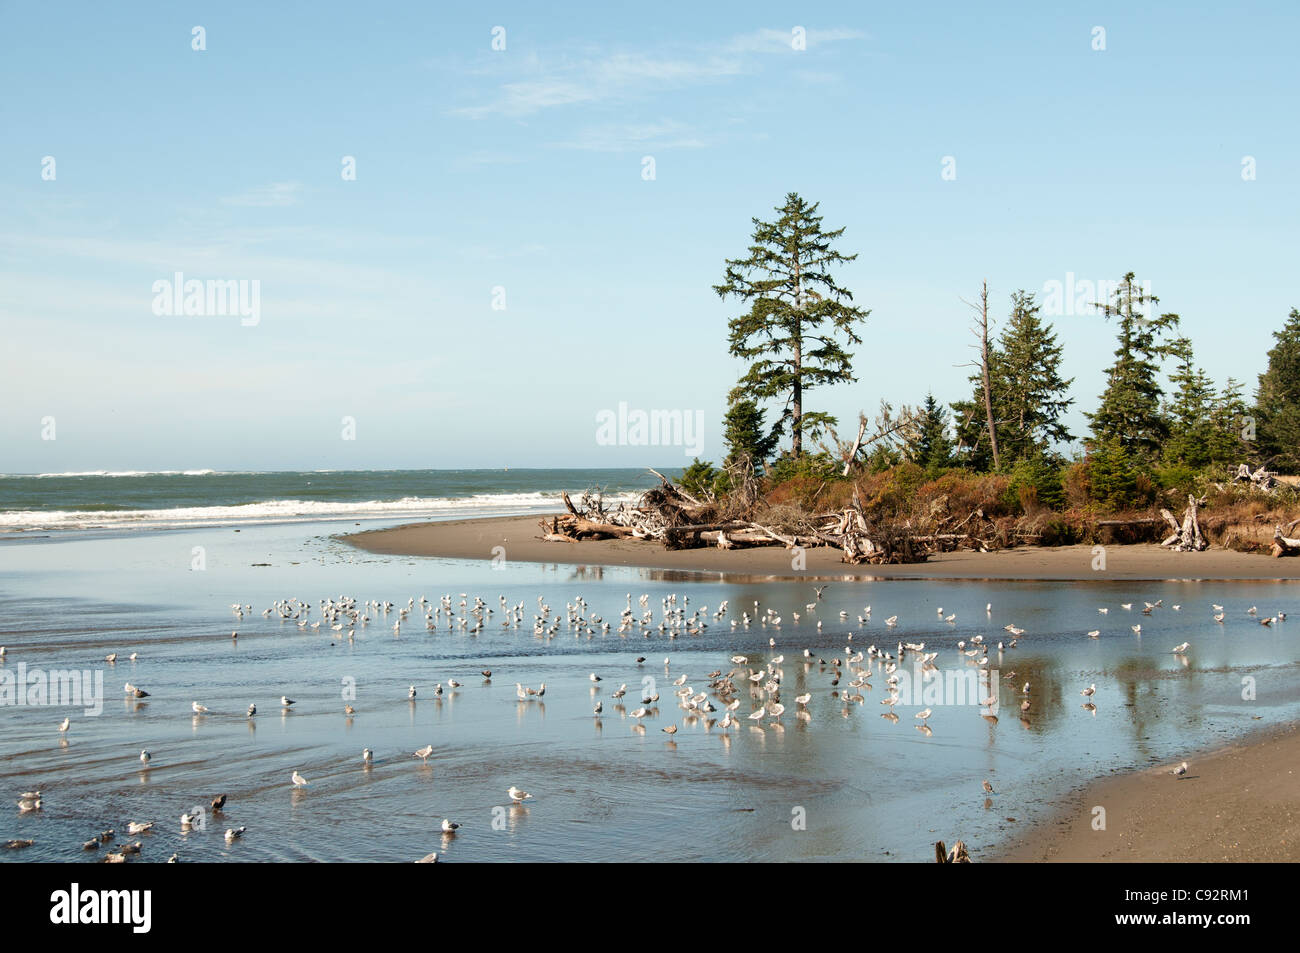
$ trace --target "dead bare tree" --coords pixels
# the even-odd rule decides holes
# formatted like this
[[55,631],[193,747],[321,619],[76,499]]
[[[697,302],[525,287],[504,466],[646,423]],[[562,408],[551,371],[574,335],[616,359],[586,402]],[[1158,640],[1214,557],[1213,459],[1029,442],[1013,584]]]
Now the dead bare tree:
[[989,361],[988,328],[989,330],[987,281],[983,281],[979,304],[960,299],[976,312],[972,332],[978,340],[978,345],[972,345],[979,351],[979,361],[959,366],[979,368],[981,378],[987,430],[988,430],[995,469],[1000,469],[1000,457],[992,401]]
[[[872,445],[881,441],[913,438],[921,420],[921,412],[906,405],[900,408],[899,416],[894,418],[891,405],[882,399],[880,409],[875,420],[875,428],[870,437],[864,437],[870,422],[865,413],[860,411],[857,434],[852,442],[841,441],[833,428],[826,428],[837,449],[837,454],[843,462],[841,476],[847,477],[859,455]],[[830,453],[823,443],[819,448]]]

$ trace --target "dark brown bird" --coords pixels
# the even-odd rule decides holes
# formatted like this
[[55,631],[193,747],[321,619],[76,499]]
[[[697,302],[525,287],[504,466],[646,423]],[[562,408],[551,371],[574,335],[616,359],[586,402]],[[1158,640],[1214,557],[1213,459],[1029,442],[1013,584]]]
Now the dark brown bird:
[[222,811],[227,800],[227,794],[223,794],[211,800],[211,808],[213,812],[218,812]]

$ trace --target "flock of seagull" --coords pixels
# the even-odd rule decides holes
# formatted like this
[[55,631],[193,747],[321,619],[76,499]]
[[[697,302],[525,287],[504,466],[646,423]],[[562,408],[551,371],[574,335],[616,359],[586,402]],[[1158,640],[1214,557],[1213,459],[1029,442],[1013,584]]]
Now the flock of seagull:
[[[495,610],[476,595],[472,604],[463,592],[458,607],[449,593],[436,602],[412,597],[405,606],[344,596],[320,601],[317,607],[298,599],[278,600],[262,613],[309,631],[326,627],[351,641],[357,630],[382,617],[397,633],[419,612],[426,630],[479,634],[499,611],[501,629],[518,630],[524,627],[524,602],[510,605],[503,594]],[[703,677],[698,690],[684,672],[671,681],[683,726],[702,723],[707,732],[717,728],[729,744],[728,732],[748,720],[752,731],[783,731],[785,654],[771,654],[762,661],[739,653],[729,657],[731,669],[716,668]],[[861,705],[873,678],[884,678],[883,719],[898,724],[894,708],[900,701],[900,668],[909,657],[926,673],[936,671],[937,650],[927,651],[925,643],[898,641],[893,649],[854,648],[854,633],[848,631],[842,657],[824,658],[805,647],[795,661],[807,676],[814,668],[829,679],[830,697],[840,701],[846,718],[852,704]],[[712,612],[704,605],[687,614],[690,597],[665,596],[656,614],[643,594],[634,608],[630,592],[616,628],[619,636],[664,634],[671,641],[683,633],[696,635],[728,616],[729,603],[725,600]],[[614,625],[593,612],[581,595],[558,613],[539,595],[531,629],[535,638],[549,642],[563,629],[581,638],[610,633]],[[968,665],[977,666],[981,689],[981,716],[995,724],[998,691],[989,684],[990,646],[981,634],[956,643],[957,652]],[[762,608],[757,600],[729,622],[731,630],[769,630],[768,649],[775,651],[784,619],[775,608]],[[628,714],[623,702],[629,687],[624,681],[609,694],[617,713],[632,718],[634,733],[645,734],[645,722],[660,717],[659,691],[642,691],[639,705]],[[117,844],[104,855],[104,862],[120,863],[142,852],[142,840]],[[548,691],[544,682],[535,688],[515,682],[518,703],[540,702]],[[817,613],[825,586],[814,587],[816,600],[789,614],[795,626]],[[1027,630],[1008,623],[1008,638],[995,642],[998,659],[1015,647]],[[38,790],[25,792],[17,799],[20,814],[42,810],[42,793]],[[794,718],[809,722],[812,691],[793,696]],[[930,737],[934,710],[928,706],[915,714],[917,730]],[[1032,710],[1032,685],[1027,681],[1019,688],[1021,719]],[[1284,611],[1262,618],[1254,605],[1245,613],[1267,627],[1286,620]],[[88,852],[113,841],[115,833],[111,828],[82,844]],[[514,805],[533,800],[534,795],[512,784],[505,792]],[[155,829],[154,821],[130,822],[125,827],[132,838]],[[1082,707],[1095,715],[1095,683],[1078,691],[1086,700]],[[444,840],[454,837],[462,825],[443,817],[440,827]],[[606,677],[591,671],[589,681],[593,697],[604,691]],[[194,829],[199,817],[188,812],[179,816],[183,834]],[[137,699],[150,698],[150,693],[127,681],[123,693]],[[679,725],[676,717],[660,728],[671,746]],[[224,839],[230,845],[245,834],[246,826],[226,828]],[[873,607],[866,605],[856,619],[859,631],[871,623]],[[429,743],[411,754],[425,765],[436,750]],[[289,777],[293,788],[309,787],[311,782],[296,768]],[[196,699],[190,705],[196,722],[213,712]],[[221,814],[227,799],[224,793],[210,802],[214,817]],[[938,607],[938,621],[953,626],[957,616]],[[368,770],[374,763],[373,748],[362,751],[361,764]],[[230,607],[241,621],[253,607],[237,603]],[[1164,606],[1161,599],[1138,610],[1147,617]],[[1225,619],[1224,606],[1213,604],[1213,620],[1222,625]],[[597,697],[592,712],[598,722],[604,713],[604,700]],[[138,760],[148,770],[154,755],[142,748]],[[12,840],[0,846],[18,848],[32,845],[31,840]],[[297,701],[282,694],[281,709],[288,712]],[[1184,657],[1191,645],[1185,640],[1171,651]],[[1189,768],[1185,760],[1171,772],[1182,779]],[[887,630],[898,626],[898,615],[884,619]],[[665,678],[671,677],[671,657],[663,658]],[[65,736],[72,727],[68,717],[57,728]],[[492,670],[481,669],[484,685],[491,685]],[[431,691],[438,698],[447,690],[439,681]],[[451,677],[446,684],[453,691],[465,684]],[[257,716],[256,702],[245,709],[249,720]],[[436,862],[439,854],[432,852],[417,862]],[[839,623],[848,626],[848,611],[839,611]],[[995,793],[987,778],[982,785],[986,796]],[[413,683],[406,694],[413,701],[419,692]],[[639,670],[648,660],[643,654],[634,659]],[[349,703],[343,713],[350,718],[357,712]],[[1004,682],[1016,679],[1015,671],[1001,675]],[[109,653],[104,661],[115,663],[119,653]],[[1086,636],[1099,639],[1101,630],[1090,630]],[[1134,603],[1122,603],[1119,608],[1132,612]],[[752,711],[739,711],[748,697]],[[985,616],[992,618],[992,603],[985,606]],[[1129,628],[1140,638],[1140,623]],[[812,619],[819,634],[824,622]],[[0,645],[0,661],[8,654]]]

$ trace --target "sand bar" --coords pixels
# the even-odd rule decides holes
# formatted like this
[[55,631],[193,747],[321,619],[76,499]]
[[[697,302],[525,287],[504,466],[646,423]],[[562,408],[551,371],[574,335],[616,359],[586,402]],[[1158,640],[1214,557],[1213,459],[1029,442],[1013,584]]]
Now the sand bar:
[[781,546],[725,551],[714,548],[668,551],[657,543],[638,540],[596,540],[577,543],[547,542],[539,538],[538,516],[496,517],[412,524],[346,535],[342,539],[368,552],[391,555],[491,560],[501,546],[507,561],[631,567],[794,578],[821,576],[873,578],[1052,580],[1096,581],[1197,579],[1212,580],[1300,580],[1300,559],[1271,557],[1219,549],[1196,553],[1178,553],[1150,544],[1106,547],[1104,571],[1092,568],[1098,559],[1092,546],[1024,547],[987,553],[960,551],[936,555],[921,564],[882,566],[850,566],[840,562],[838,550],[826,546],[805,551],[805,569],[792,569],[792,554]]

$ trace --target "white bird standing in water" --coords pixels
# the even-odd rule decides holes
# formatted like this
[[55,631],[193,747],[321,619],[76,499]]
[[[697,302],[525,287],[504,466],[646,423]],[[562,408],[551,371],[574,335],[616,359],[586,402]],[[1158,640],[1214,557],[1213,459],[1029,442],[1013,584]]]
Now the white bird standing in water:
[[427,759],[433,752],[433,746],[429,744],[414,752],[413,757],[420,757],[427,765]]
[[151,760],[151,752],[147,749],[142,749],[139,758],[142,764],[147,766]]
[[195,714],[204,714],[209,713],[209,709],[196,701],[192,701],[192,709]]
[[306,778],[301,775],[297,770],[294,770],[291,777],[292,782],[295,787],[309,786],[309,783]]
[[290,699],[286,696],[282,696],[281,701],[283,707],[288,708],[295,704],[295,700]]
[[70,718],[66,717],[60,725],[58,729],[60,733],[65,733],[69,731],[70,725]]
[[363,764],[369,765],[373,763],[373,751],[369,747],[363,749]]
[[527,792],[521,790],[517,787],[512,785],[508,789],[508,794],[512,801],[519,803],[529,799],[533,799],[533,795]]
[[1185,641],[1172,649],[1172,654],[1184,654],[1189,647],[1190,643]]
[[1095,683],[1093,683],[1088,688],[1080,690],[1080,694],[1085,697],[1092,697],[1095,693]]

